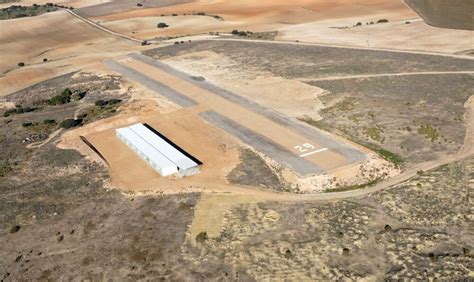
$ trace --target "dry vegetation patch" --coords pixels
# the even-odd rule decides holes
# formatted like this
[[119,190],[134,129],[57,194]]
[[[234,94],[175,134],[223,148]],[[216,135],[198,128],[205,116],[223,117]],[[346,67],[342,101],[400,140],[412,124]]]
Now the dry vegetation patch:
[[472,236],[470,230],[471,212],[469,190],[472,174],[473,158],[430,171],[385,191],[355,200],[312,203],[277,203],[273,202],[242,204],[229,209],[225,214],[224,222],[219,236],[202,240],[198,244],[194,243],[195,238],[189,238],[183,247],[186,261],[192,261],[204,269],[210,265],[238,265],[240,271],[226,274],[233,279],[241,277],[250,277],[257,280],[268,279],[318,280],[363,279],[414,279],[418,280],[439,279],[468,279],[473,261],[472,254]]
[[283,180],[280,177],[259,155],[250,149],[244,147],[240,152],[240,162],[227,176],[227,178],[231,184],[259,187],[280,191],[285,191],[289,189],[289,185]]

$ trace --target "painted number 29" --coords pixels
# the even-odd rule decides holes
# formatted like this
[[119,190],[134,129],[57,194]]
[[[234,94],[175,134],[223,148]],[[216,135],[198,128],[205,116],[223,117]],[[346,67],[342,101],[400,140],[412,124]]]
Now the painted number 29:
[[294,149],[298,150],[299,152],[304,153],[308,151],[314,150],[315,148],[314,146],[308,143],[306,143],[304,144],[295,146]]

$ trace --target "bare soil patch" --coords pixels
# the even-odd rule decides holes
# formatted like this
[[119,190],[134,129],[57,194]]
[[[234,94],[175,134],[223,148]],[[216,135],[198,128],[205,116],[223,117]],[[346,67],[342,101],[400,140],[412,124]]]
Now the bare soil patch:
[[[2,28],[0,32],[0,51],[4,59],[0,65],[0,97],[9,94],[42,81],[75,71],[94,64],[106,58],[141,48],[138,43],[133,43],[119,37],[116,37],[94,28],[64,11],[58,11],[41,15],[36,17],[2,21]],[[18,63],[24,63],[25,67],[19,67]]]
[[[280,29],[276,40],[308,42],[349,46],[357,46],[364,47],[428,51],[454,53],[460,52],[471,49],[474,43],[474,32],[472,31],[443,29],[430,26],[425,23],[420,19],[410,17],[400,20],[394,20],[389,17],[389,23],[375,24],[381,18],[376,16],[366,17],[362,17],[352,17],[340,19],[333,19],[300,24],[286,27]],[[358,27],[357,23],[362,23]]]
[[[104,157],[110,165],[111,179],[111,186],[127,191],[142,192],[148,191],[168,193],[180,193],[188,191],[200,191],[214,185],[223,185],[227,184],[226,175],[238,162],[238,144],[234,139],[222,135],[219,130],[205,123],[199,118],[194,110],[180,110],[172,113],[161,114],[155,111],[141,115],[135,113],[127,115],[123,114],[118,117],[98,122],[72,132],[64,136],[61,146],[70,148],[82,143],[78,136],[85,136]],[[168,178],[162,177],[117,138],[115,132],[116,128],[122,127],[138,122],[147,123],[192,155],[204,163],[200,174],[189,177],[183,178]],[[95,153],[86,148],[84,153],[91,154],[93,158]]]

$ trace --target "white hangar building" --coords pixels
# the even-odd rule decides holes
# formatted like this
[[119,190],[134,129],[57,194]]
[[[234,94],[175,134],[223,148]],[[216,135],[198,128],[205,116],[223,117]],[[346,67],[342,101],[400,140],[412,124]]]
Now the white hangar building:
[[117,137],[151,166],[156,171],[163,176],[168,176],[177,173],[181,176],[189,176],[199,173],[199,170],[202,163],[187,153],[158,132],[146,124],[134,124],[134,125],[116,130]]

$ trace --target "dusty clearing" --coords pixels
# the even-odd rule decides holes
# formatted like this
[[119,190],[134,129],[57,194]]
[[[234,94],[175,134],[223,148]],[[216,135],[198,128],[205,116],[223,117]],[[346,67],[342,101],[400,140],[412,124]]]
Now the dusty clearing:
[[[236,141],[221,134],[218,130],[203,122],[197,115],[198,109],[187,109],[165,114],[157,112],[151,112],[141,116],[122,116],[101,122],[65,135],[64,146],[73,146],[79,142],[78,136],[85,136],[101,153],[110,164],[111,186],[128,191],[151,191],[169,193],[176,193],[205,190],[212,191],[213,185],[221,185],[226,183],[226,175],[239,161]],[[129,125],[137,122],[147,123],[166,136],[204,163],[201,173],[192,177],[176,179],[162,177],[158,174],[115,136],[115,128]],[[81,145],[88,153],[88,148]]]

